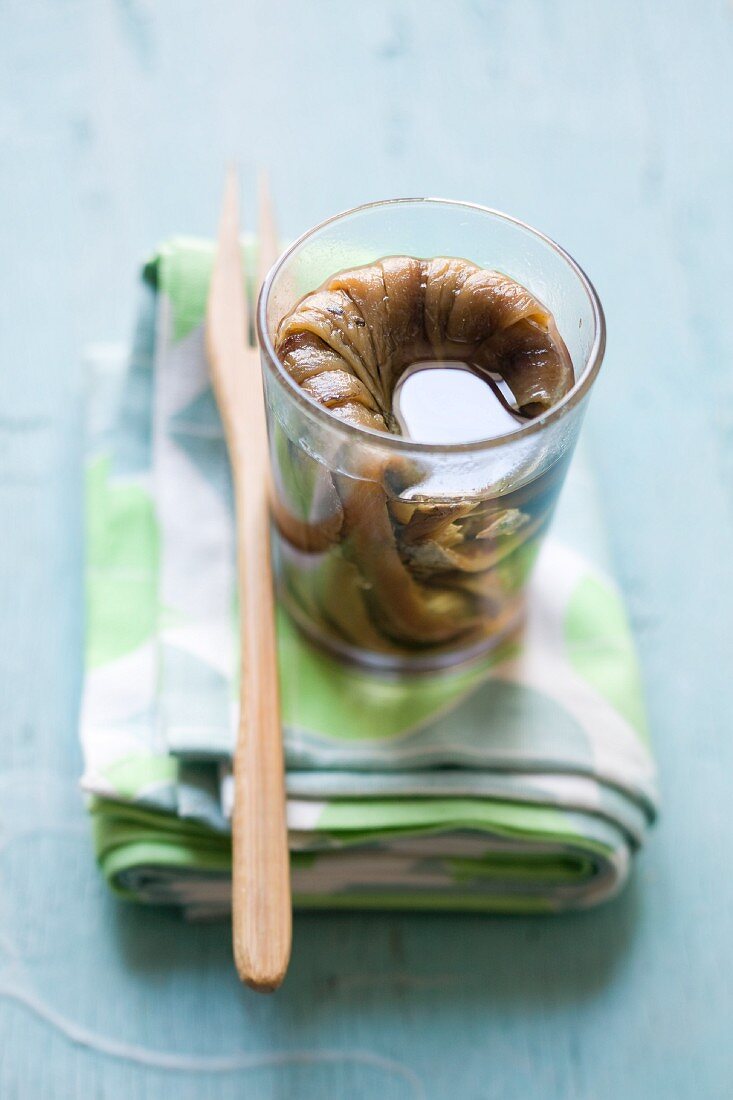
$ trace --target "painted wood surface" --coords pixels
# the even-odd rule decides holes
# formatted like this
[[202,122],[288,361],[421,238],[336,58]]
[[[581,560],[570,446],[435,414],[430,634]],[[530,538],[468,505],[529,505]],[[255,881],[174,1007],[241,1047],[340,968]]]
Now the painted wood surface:
[[[729,334],[733,244],[732,5],[726,0],[514,0],[372,0],[367,4],[285,0],[9,0],[0,7],[0,800],[0,1094],[4,1100],[380,1097],[626,1100],[716,1100],[733,1094],[733,853],[731,676],[733,669],[733,376]],[[586,429],[603,487],[614,555],[639,640],[662,779],[665,815],[625,895],[601,911],[560,919],[492,919],[454,916],[304,915],[295,919],[293,969],[277,997],[261,999],[242,990],[232,970],[228,928],[185,926],[171,914],[123,908],[108,897],[95,872],[87,826],[74,783],[81,766],[76,741],[82,626],[80,477],[84,344],[126,338],[134,315],[134,267],[168,233],[213,233],[224,163],[233,153],[245,173],[262,162],[270,171],[285,231],[295,234],[333,211],[375,197],[425,193],[467,198],[509,210],[561,240],[589,271],[607,307],[609,352]]]

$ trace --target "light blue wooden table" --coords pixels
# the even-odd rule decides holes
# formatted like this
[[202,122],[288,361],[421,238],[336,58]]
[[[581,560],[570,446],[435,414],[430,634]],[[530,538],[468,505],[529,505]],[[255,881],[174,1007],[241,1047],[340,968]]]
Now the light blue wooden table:
[[[1,1100],[279,1098],[482,1098],[562,1100],[720,1100],[733,1094],[733,728],[730,700],[733,665],[733,375],[730,332],[733,277],[733,6],[728,1],[455,0],[372,0],[368,4],[162,0],[16,0],[0,8],[0,724],[0,1092]],[[81,575],[82,347],[89,341],[126,339],[133,317],[135,265],[158,240],[173,232],[209,233],[214,225],[225,160],[233,154],[244,170],[269,165],[286,233],[296,233],[333,211],[376,197],[425,193],[467,198],[509,210],[561,240],[590,272],[606,304],[611,344],[586,431],[602,480],[615,557],[638,635],[661,770],[665,815],[627,893],[602,911],[560,919],[356,915],[298,916],[292,974],[277,997],[263,1000],[241,990],[233,975],[226,927],[188,927],[168,913],[123,908],[108,897],[96,874],[76,781],[80,766],[75,730],[80,683]]]

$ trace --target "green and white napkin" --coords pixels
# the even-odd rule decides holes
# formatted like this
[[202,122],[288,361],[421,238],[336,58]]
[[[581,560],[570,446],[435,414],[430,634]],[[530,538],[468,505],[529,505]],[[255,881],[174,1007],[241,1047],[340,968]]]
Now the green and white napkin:
[[[545,912],[590,905],[617,893],[656,813],[655,765],[648,744],[636,658],[623,607],[603,561],[602,527],[588,469],[576,455],[551,537],[541,553],[531,584],[529,620],[521,636],[472,668],[404,681],[347,668],[309,647],[282,615],[279,634],[294,898],[298,906]],[[179,904],[192,916],[218,915],[229,907],[231,778],[229,764],[237,713],[237,629],[231,486],[223,437],[204,356],[203,317],[213,251],[208,243],[181,239],[169,242],[143,270],[141,309],[131,353],[99,346],[89,356],[88,601],[87,671],[81,722],[84,774],[100,867],[115,891],[136,901]]]

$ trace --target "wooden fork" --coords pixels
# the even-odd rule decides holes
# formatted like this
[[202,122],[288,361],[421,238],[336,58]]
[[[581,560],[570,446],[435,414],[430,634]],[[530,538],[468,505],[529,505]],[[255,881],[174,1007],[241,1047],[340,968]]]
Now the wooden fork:
[[[269,992],[281,985],[289,962],[292,933],[292,913],[273,592],[269,540],[267,439],[261,370],[251,324],[251,309],[245,286],[239,229],[238,176],[232,167],[227,174],[217,248],[207,307],[206,340],[214,388],[225,431],[234,482],[241,641],[240,715],[234,760],[234,807],[232,825],[233,950],[240,978],[255,990]],[[258,285],[276,257],[277,249],[272,207],[264,180],[260,185]]]

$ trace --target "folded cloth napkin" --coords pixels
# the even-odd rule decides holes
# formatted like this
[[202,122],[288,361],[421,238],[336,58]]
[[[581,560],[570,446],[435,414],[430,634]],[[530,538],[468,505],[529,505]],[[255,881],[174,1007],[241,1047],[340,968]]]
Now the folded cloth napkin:
[[[623,607],[604,566],[601,527],[592,481],[579,454],[572,465],[554,529],[542,551],[531,583],[528,620],[522,634],[472,667],[404,680],[341,665],[306,644],[284,615],[278,620],[294,899],[301,907],[461,909],[509,912],[555,911],[592,904],[615,894],[627,878],[632,854],[643,843],[656,808],[655,765],[648,745],[636,658]],[[204,356],[203,319],[213,251],[207,242],[178,239],[164,246],[143,271],[141,308],[131,355],[100,346],[89,356],[88,585],[87,667],[81,725],[87,791],[101,869],[115,891],[136,901],[179,904],[192,916],[221,915],[229,907],[231,777],[229,764],[236,721],[237,616],[231,486],[224,441]]]

